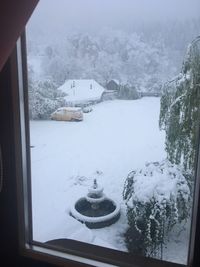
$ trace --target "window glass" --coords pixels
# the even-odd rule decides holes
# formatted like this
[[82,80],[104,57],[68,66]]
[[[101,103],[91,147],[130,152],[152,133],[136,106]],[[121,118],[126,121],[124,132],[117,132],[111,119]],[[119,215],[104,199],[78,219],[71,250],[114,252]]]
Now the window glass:
[[77,241],[130,254],[135,254],[177,263],[186,264],[188,255],[194,190],[199,113],[200,55],[200,31],[199,1],[193,0],[144,1],[116,0],[68,0],[53,1],[41,0],[27,27],[27,48],[28,70],[31,163],[32,217],[33,241],[50,244],[60,240]]

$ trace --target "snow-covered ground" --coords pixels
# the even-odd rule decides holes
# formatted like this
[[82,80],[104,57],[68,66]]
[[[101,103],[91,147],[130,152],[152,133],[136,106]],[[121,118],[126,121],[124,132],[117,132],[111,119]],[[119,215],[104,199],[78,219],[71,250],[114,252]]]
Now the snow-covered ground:
[[[30,125],[31,131],[31,144],[32,180],[33,229],[33,234],[34,240],[44,242],[48,240],[59,238],[68,238],[120,250],[126,250],[123,238],[123,234],[127,226],[127,222],[125,214],[125,206],[122,197],[123,186],[128,173],[134,169],[142,168],[146,162],[159,161],[165,158],[164,143],[165,139],[164,132],[159,130],[158,124],[160,104],[160,98],[143,98],[138,100],[118,100],[103,102],[94,106],[92,112],[85,114],[82,122],[38,121],[31,121]],[[83,224],[69,216],[69,209],[75,200],[87,194],[88,187],[91,186],[94,178],[104,187],[104,193],[121,205],[121,216],[118,222],[108,227],[93,230],[89,229]],[[166,249],[166,259],[181,262],[185,262],[185,252],[187,248],[178,250],[175,242],[170,246],[176,248],[176,255],[169,255]]]

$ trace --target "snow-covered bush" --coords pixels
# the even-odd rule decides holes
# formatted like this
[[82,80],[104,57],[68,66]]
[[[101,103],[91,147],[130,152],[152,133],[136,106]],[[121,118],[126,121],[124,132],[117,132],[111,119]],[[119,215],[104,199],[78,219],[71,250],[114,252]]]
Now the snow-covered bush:
[[118,98],[121,99],[126,99],[130,100],[137,99],[139,98],[139,94],[134,86],[131,86],[127,84],[128,85],[121,85],[118,93]]
[[127,209],[127,217],[129,226],[125,234],[125,240],[129,252],[140,254],[147,256],[157,256],[162,254],[162,247],[166,240],[167,234],[175,224],[187,219],[190,213],[190,206],[188,205],[190,198],[190,190],[188,183],[183,174],[183,170],[179,167],[170,163],[169,161],[163,161],[161,162],[148,163],[143,169],[132,171],[128,176],[125,182],[123,194],[123,197],[126,203]]
[[29,115],[31,119],[48,119],[50,118],[50,114],[58,108],[63,106],[65,105],[65,101],[63,97],[64,95],[61,91],[57,90],[57,89],[54,83],[49,80],[43,80],[45,81],[35,82],[29,82]]

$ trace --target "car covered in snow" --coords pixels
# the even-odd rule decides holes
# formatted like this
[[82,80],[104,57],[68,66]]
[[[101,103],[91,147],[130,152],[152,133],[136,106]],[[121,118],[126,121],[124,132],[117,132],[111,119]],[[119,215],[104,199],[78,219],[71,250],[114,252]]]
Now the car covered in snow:
[[59,108],[54,112],[50,116],[52,120],[65,121],[82,121],[83,119],[83,112],[81,108],[75,107],[61,107],[63,108]]
[[93,110],[92,107],[88,106],[84,107],[83,107],[82,111],[83,109],[83,113],[88,113],[92,111]]

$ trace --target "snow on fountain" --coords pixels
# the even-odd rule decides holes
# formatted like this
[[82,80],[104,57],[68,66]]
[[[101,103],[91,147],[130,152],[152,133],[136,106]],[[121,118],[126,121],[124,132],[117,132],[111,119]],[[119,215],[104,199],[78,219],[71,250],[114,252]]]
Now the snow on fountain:
[[85,223],[88,228],[102,228],[106,226],[108,226],[114,223],[119,219],[120,215],[120,209],[119,205],[109,198],[107,198],[103,192],[103,187],[99,186],[96,179],[94,179],[93,185],[92,187],[88,189],[88,193],[86,197],[81,197],[83,198],[78,199],[72,207],[70,213],[71,216],[83,223]]

